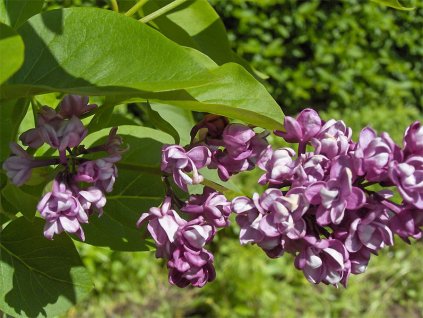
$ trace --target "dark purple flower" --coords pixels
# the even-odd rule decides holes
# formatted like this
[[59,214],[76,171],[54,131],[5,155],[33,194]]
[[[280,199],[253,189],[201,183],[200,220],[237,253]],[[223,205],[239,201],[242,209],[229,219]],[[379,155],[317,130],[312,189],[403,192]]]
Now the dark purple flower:
[[213,153],[212,161],[209,168],[217,168],[219,177],[221,180],[226,181],[233,175],[243,171],[253,170],[254,166],[248,159],[236,160],[231,157],[226,150],[223,151],[220,149]]
[[231,212],[231,202],[227,201],[226,197],[222,194],[210,188],[205,187],[202,195],[192,195],[189,199],[186,204],[181,210],[184,212],[194,215],[201,215],[211,224],[217,227],[225,227],[229,225],[229,216]]
[[192,141],[196,136],[199,132],[199,141],[204,143],[208,145],[222,145],[222,135],[224,130],[229,123],[228,119],[223,116],[211,114],[208,114],[198,123],[193,127],[190,133]]
[[229,124],[224,130],[222,136],[224,145],[230,157],[235,160],[241,160],[246,159],[252,155],[253,150],[250,146],[251,141],[256,134],[252,129],[244,125],[238,124]]
[[395,161],[391,163],[389,172],[392,182],[397,186],[398,190],[405,201],[413,205],[419,209],[423,209],[423,156],[409,156],[405,162],[399,163]]
[[[162,150],[162,154],[161,171],[172,174],[174,182],[183,190],[188,193],[187,184],[198,184],[203,181],[203,177],[198,173],[198,169],[201,169],[209,164],[211,155],[210,150],[204,146],[197,146],[186,152],[183,147],[176,145],[165,145]],[[192,177],[186,174],[192,172]]]
[[30,155],[21,147],[16,143],[10,143],[10,148],[13,155],[7,158],[1,167],[5,170],[8,177],[15,185],[20,186],[30,179],[32,172],[33,168],[45,166],[57,163],[55,159],[39,160],[34,158]]
[[423,212],[421,209],[417,209],[411,206],[407,206],[398,213],[393,216],[389,221],[389,225],[393,232],[399,236],[405,241],[409,243],[409,238],[420,239],[422,236],[422,232],[421,227],[423,227]]
[[272,150],[269,146],[260,158],[257,163],[258,167],[267,172],[261,176],[259,180],[259,184],[263,184],[280,185],[285,181],[290,180],[293,174],[294,169],[294,165],[293,156],[295,156],[295,151],[290,148],[284,148]]
[[405,133],[404,138],[404,151],[407,156],[410,155],[418,155],[423,156],[423,127],[419,121],[417,121],[408,127]]
[[64,151],[68,148],[72,148],[78,146],[87,134],[87,130],[79,118],[74,116],[68,120],[64,120],[60,122],[60,125],[53,125],[49,123],[42,125],[40,133],[42,138],[44,142],[48,144],[52,147],[57,149],[60,151]]
[[388,166],[393,159],[399,155],[399,149],[387,133],[382,133],[380,137],[378,137],[375,131],[368,127],[362,130],[360,134],[358,143],[354,152],[354,157],[356,160],[356,164],[358,175],[365,175],[366,179],[370,181],[385,181],[388,177]]
[[335,285],[341,282],[349,266],[348,260],[349,256],[348,252],[340,241],[335,239],[325,239],[318,241],[312,237],[306,237],[305,239],[309,245],[304,248],[295,258],[295,266],[304,272],[305,277],[312,283],[317,284],[321,282]]
[[52,191],[44,195],[44,196],[38,204],[37,209],[46,221],[44,229],[44,236],[49,239],[53,239],[54,234],[59,234],[64,231],[77,235],[81,240],[85,239],[84,233],[80,223],[88,223],[88,216],[81,204],[70,188],[65,183],[54,180]]
[[276,130],[275,134],[284,138],[287,142],[292,143],[306,143],[309,141],[320,131],[322,123],[320,118],[317,112],[311,109],[305,109],[298,115],[296,119],[287,115],[284,120],[284,125],[286,132]]
[[149,222],[147,228],[155,241],[157,246],[156,257],[168,258],[170,254],[171,243],[175,241],[177,232],[180,226],[184,226],[187,222],[181,218],[175,210],[171,209],[171,197],[166,197],[160,208],[156,207],[150,208],[149,212],[143,213],[137,223],[138,228],[145,222]]
[[88,105],[88,96],[68,95],[64,97],[59,106],[59,114],[64,118],[70,118],[74,116],[79,117],[84,114],[96,108],[97,106],[96,104],[92,104]]
[[203,287],[206,283],[214,280],[216,276],[215,270],[213,264],[214,259],[212,254],[206,250],[202,249],[195,253],[186,249],[183,245],[175,247],[167,264],[169,271],[169,281],[170,283],[179,287],[185,287],[191,284],[192,286],[199,287]]

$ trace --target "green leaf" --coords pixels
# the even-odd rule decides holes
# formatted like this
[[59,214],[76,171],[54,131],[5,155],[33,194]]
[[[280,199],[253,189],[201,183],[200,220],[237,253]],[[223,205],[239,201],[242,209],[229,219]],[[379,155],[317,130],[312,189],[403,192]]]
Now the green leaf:
[[[10,151],[9,147],[9,143],[16,140],[20,124],[25,116],[30,102],[26,99],[19,99],[17,100],[11,100],[1,103],[0,112],[0,117],[2,120],[0,127],[0,162],[3,162],[9,155]],[[7,118],[8,120],[3,120]]]
[[8,26],[4,24],[0,23],[0,84],[1,84],[5,81],[17,71],[22,65],[24,61],[24,43],[21,37],[13,29]]
[[64,312],[87,295],[92,286],[88,273],[84,267],[72,241],[66,234],[56,236],[53,242],[43,238],[43,220],[36,218],[32,224],[23,218],[19,218],[8,224],[1,234],[0,251],[0,304],[0,310],[9,315],[16,317],[53,317]]
[[11,205],[25,216],[30,221],[34,219],[37,205],[41,198],[44,186],[45,185],[35,186],[26,186],[18,187],[9,183],[2,189],[1,193]]
[[405,7],[397,0],[371,0],[371,1],[390,7],[400,10],[407,11],[413,10],[416,8],[412,7]]
[[[232,51],[223,22],[208,1],[200,0],[189,1],[177,7],[173,10],[155,19],[152,24],[160,30],[160,32],[170,39],[181,45],[193,48],[204,53],[219,65],[230,62],[235,62],[241,65],[257,78],[256,73],[246,61]],[[143,7],[145,14],[149,14],[173,1],[167,0],[165,1],[149,1]]]
[[[9,82],[1,87],[2,98],[6,99],[24,95],[53,91],[79,94],[116,96],[123,100],[134,97],[178,106],[186,101],[185,109],[215,112],[269,128],[282,128],[283,113],[262,85],[238,64],[226,64],[220,67],[202,53],[182,47],[171,41],[158,32],[135,20],[110,11],[95,9],[70,8],[62,10],[50,11],[33,17],[18,30],[26,45],[24,64],[18,73],[11,78]],[[89,47],[82,45],[89,42]]]
[[0,0],[0,22],[9,25],[14,28],[18,27],[34,15],[40,12],[44,4],[44,0],[29,0],[25,1],[21,0]]

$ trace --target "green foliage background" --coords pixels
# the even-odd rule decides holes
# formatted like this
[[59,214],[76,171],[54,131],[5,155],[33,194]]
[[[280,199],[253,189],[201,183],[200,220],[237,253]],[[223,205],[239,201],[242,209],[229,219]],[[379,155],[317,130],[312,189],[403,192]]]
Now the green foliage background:
[[[413,11],[402,12],[381,6],[375,3],[359,0],[325,1],[271,0],[249,1],[235,0],[229,1],[211,0],[226,26],[233,49],[247,60],[260,72],[269,76],[266,86],[286,113],[294,114],[304,107],[320,109],[324,118],[337,118],[345,120],[357,133],[362,127],[369,124],[379,130],[388,131],[400,143],[404,128],[415,119],[422,119],[423,99],[423,33],[423,2],[416,0],[403,3],[418,8]],[[378,257],[373,257],[367,273],[352,278],[347,289],[336,289],[330,286],[311,286],[293,266],[293,258],[288,255],[276,260],[270,260],[255,246],[240,247],[236,238],[236,226],[219,233],[219,241],[213,246],[218,277],[216,281],[202,289],[179,289],[168,284],[165,263],[155,259],[153,253],[126,253],[80,244],[79,249],[95,283],[95,290],[86,300],[68,312],[67,317],[314,317],[420,317],[423,310],[423,291],[421,285],[423,278],[423,244],[415,241],[410,247],[400,241],[394,248],[387,249]],[[108,7],[107,1],[81,0],[49,0],[47,8],[74,6],[89,6]],[[258,174],[253,172],[241,180],[240,186],[250,189]],[[138,121],[132,114],[122,114]]]

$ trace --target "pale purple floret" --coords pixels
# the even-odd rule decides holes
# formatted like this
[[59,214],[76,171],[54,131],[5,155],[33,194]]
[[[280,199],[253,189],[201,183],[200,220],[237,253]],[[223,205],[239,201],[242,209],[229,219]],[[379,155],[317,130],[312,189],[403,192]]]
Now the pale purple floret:
[[[161,171],[172,174],[174,182],[184,191],[188,192],[187,184],[199,184],[204,180],[203,175],[199,174],[198,170],[208,165],[211,159],[211,154],[209,149],[204,146],[197,146],[187,151],[183,147],[176,145],[165,145],[162,150],[162,154]],[[192,172],[192,176],[187,174]]]
[[423,127],[419,121],[417,121],[413,123],[413,124],[409,126],[405,132],[404,139],[404,152],[407,156],[412,155],[416,155],[423,156]]
[[113,186],[117,177],[117,168],[115,162],[120,161],[120,155],[111,156],[103,158],[92,161],[87,161],[79,165],[77,173],[75,176],[75,181],[81,182],[94,183],[96,187],[105,192],[110,192],[113,190]]
[[257,163],[258,167],[267,172],[262,175],[258,181],[258,183],[263,185],[268,183],[272,185],[280,185],[286,181],[290,180],[294,172],[294,162],[293,158],[295,155],[295,151],[290,148],[284,148],[272,150],[270,146],[263,153]]
[[311,184],[307,189],[305,193],[307,198],[311,204],[319,205],[316,214],[317,223],[324,226],[332,223],[335,224],[339,224],[344,217],[345,211],[346,209],[353,210],[359,209],[365,204],[366,200],[364,192],[359,187],[352,186],[353,176],[350,168],[345,166],[338,175],[331,174],[331,178],[328,182],[321,181]]
[[389,174],[392,181],[396,186],[399,192],[405,201],[419,209],[423,209],[423,156],[410,156],[403,162],[399,163],[395,161],[390,164]]
[[186,249],[193,253],[196,253],[202,250],[206,243],[210,242],[215,234],[216,231],[214,227],[206,222],[206,220],[201,216],[198,217],[179,227],[179,228],[176,234],[177,240],[175,241],[175,245],[183,245],[185,249]]
[[203,287],[206,283],[214,280],[216,276],[215,270],[213,264],[214,259],[212,254],[203,248],[199,251],[195,253],[186,249],[184,245],[179,245],[172,251],[172,255],[167,264],[169,271],[169,282],[172,284],[182,288],[190,285],[197,287]]
[[79,195],[78,198],[81,204],[85,211],[89,212],[89,214],[93,212],[95,209],[99,214],[100,217],[103,213],[103,207],[105,206],[106,202],[106,198],[101,190],[96,187],[90,187],[85,190],[79,191]]
[[348,234],[345,240],[345,246],[348,251],[354,253],[359,251],[364,247],[375,253],[379,250],[386,246],[393,245],[393,234],[386,221],[380,218],[380,212],[373,209],[366,211],[365,217],[358,217],[351,223]]
[[389,221],[389,225],[393,232],[403,239],[406,242],[410,243],[409,238],[420,239],[423,235],[421,228],[423,225],[423,211],[411,206],[406,206],[398,213],[393,216]]
[[225,227],[229,225],[229,216],[231,212],[231,202],[228,201],[224,195],[210,188],[205,187],[202,195],[191,195],[189,199],[181,210],[182,211],[190,214],[196,216],[203,216],[211,224],[217,227]]
[[157,246],[156,257],[161,258],[169,258],[171,254],[171,244],[175,241],[177,232],[180,226],[184,226],[187,222],[181,218],[177,212],[171,208],[171,198],[166,196],[160,208],[156,207],[150,208],[149,212],[143,213],[137,223],[138,228],[145,222],[149,222],[147,228],[155,241]]
[[328,158],[322,155],[316,155],[312,153],[307,153],[301,155],[294,164],[295,167],[294,172],[292,187],[303,186],[307,186],[315,182],[319,181],[323,181],[326,177],[330,168],[331,162]]
[[78,199],[71,189],[64,183],[54,179],[52,191],[45,194],[37,206],[37,209],[46,221],[44,229],[44,236],[48,239],[53,239],[54,234],[59,234],[64,231],[77,235],[81,240],[85,240],[85,236],[80,223],[88,223],[88,216]]
[[307,143],[320,131],[322,123],[320,118],[317,112],[311,109],[305,109],[298,115],[296,119],[287,115],[284,120],[284,125],[286,132],[276,130],[275,134],[284,138],[287,142],[294,143]]
[[317,240],[313,237],[306,237],[304,240],[309,244],[295,257],[295,265],[298,269],[302,270],[306,278],[312,283],[317,284],[321,282],[335,285],[343,282],[344,275],[348,275],[349,267],[349,254],[340,240],[330,239]]
[[332,159],[339,155],[343,155],[347,154],[348,150],[350,149],[351,143],[352,132],[351,128],[347,127],[343,121],[338,121],[331,119],[323,125],[318,134],[311,140],[311,144],[315,147],[315,154],[320,154]]
[[64,97],[59,106],[59,114],[64,118],[70,118],[73,116],[79,117],[95,109],[98,106],[95,104],[88,104],[89,98],[86,96],[68,95]]
[[357,168],[358,175],[363,176],[370,181],[386,181],[388,178],[388,167],[390,163],[394,158],[397,159],[400,154],[399,148],[390,137],[387,133],[382,133],[380,137],[378,137],[375,131],[368,127],[362,130],[359,137],[359,140],[354,151],[355,164]]

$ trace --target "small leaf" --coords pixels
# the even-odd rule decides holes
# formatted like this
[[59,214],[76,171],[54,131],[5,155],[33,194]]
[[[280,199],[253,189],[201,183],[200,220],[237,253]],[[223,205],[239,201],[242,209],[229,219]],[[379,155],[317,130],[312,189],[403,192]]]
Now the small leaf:
[[0,85],[4,82],[17,71],[22,65],[24,61],[24,43],[21,37],[13,29],[8,26],[4,24],[0,23]]
[[19,218],[9,223],[1,233],[0,252],[0,306],[0,310],[9,315],[16,317],[51,317],[56,316],[64,312],[87,295],[92,286],[88,273],[84,267],[72,241],[66,234],[58,235],[52,242],[43,237],[43,220],[36,218],[32,224],[23,218]]
[[371,1],[390,7],[400,10],[406,11],[410,11],[416,9],[413,7],[405,7],[397,0],[371,0]]

